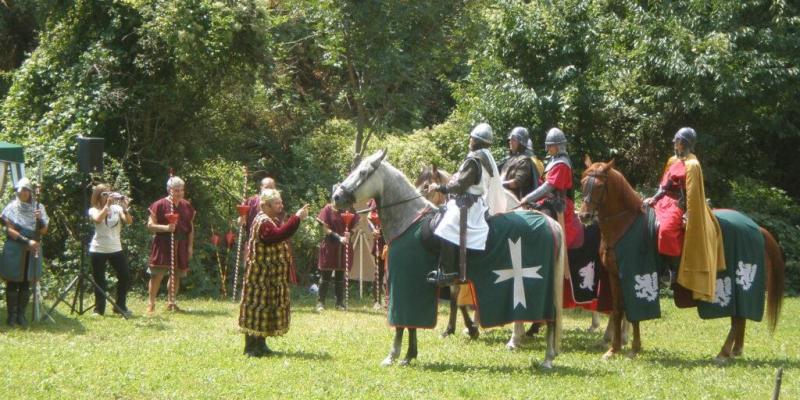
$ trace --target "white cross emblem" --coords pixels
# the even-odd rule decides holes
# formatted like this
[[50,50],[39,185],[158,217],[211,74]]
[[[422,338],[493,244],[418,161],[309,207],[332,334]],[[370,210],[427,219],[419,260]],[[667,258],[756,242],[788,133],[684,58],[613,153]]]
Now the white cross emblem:
[[499,276],[494,283],[496,284],[513,278],[513,284],[514,308],[521,304],[523,308],[527,308],[523,282],[523,278],[533,278],[544,279],[538,272],[543,266],[523,267],[522,262],[521,237],[515,242],[508,239],[510,255],[512,262],[512,269],[496,270],[492,271]]

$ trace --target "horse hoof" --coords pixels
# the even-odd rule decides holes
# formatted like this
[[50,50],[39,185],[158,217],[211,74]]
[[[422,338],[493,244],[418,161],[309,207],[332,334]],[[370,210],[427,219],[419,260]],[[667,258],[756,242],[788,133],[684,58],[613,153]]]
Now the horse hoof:
[[399,365],[404,367],[409,366],[410,366],[412,362],[415,359],[411,358],[406,358],[402,360]]
[[514,343],[511,341],[510,341],[506,344],[506,348],[510,351],[514,351],[518,349],[518,345]]
[[741,349],[733,349],[731,353],[731,356],[734,357],[741,357],[743,354],[743,350]]
[[730,357],[722,355],[717,355],[714,359],[714,363],[718,365],[725,365],[729,363],[731,359]]
[[479,338],[480,334],[480,332],[478,328],[468,328],[468,335],[470,339],[474,340]]
[[553,361],[551,360],[544,360],[546,361],[542,362],[541,367],[548,370],[553,369]]
[[639,351],[635,351],[631,350],[627,355],[628,358],[631,359],[635,359],[638,357],[639,353]]
[[387,356],[381,363],[382,368],[383,367],[387,367],[391,366],[394,362],[395,358],[390,355],[391,356]]
[[446,338],[454,334],[455,332],[454,330],[448,329],[444,331],[443,331],[440,336],[442,338]]
[[608,350],[602,357],[603,360],[609,360],[613,358],[616,354],[617,353],[612,350]]

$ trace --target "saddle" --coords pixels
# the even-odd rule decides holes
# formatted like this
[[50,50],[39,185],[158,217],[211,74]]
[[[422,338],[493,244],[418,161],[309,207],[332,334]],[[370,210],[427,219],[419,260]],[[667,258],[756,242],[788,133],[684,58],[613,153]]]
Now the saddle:
[[439,209],[427,212],[421,217],[422,223],[420,234],[420,240],[423,247],[428,251],[434,253],[439,252],[441,245],[440,240],[434,233],[436,229],[441,222],[443,218],[446,208],[445,206],[441,206]]

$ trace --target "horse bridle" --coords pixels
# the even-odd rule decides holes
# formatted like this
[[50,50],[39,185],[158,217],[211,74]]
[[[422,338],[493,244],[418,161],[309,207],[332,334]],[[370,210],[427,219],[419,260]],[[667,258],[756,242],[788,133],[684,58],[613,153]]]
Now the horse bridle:
[[[386,205],[380,207],[376,206],[361,210],[356,211],[356,213],[361,214],[368,213],[375,210],[384,210],[423,197],[423,195],[417,192],[417,195],[407,199],[402,200]],[[343,183],[338,187],[349,202],[354,203],[355,199],[354,193],[356,189],[348,187]],[[372,165],[372,169],[367,173],[362,176],[355,182],[359,184],[354,186],[358,187],[364,180],[368,179],[377,168],[377,166]]]
[[595,182],[598,177],[607,178],[607,173],[602,174],[593,172],[587,175],[587,182],[586,180],[587,189],[582,191],[587,194],[583,199],[584,203],[589,206],[590,210],[590,215],[593,220],[597,214],[597,210],[602,203],[606,196],[607,192],[607,185],[603,185],[602,195],[594,204],[592,201],[592,195],[594,188]]
[[[583,192],[588,194],[583,199],[584,203],[590,206],[589,216],[593,219],[597,216],[597,211],[605,198],[608,191],[608,185],[606,181],[603,187],[602,195],[596,202],[592,202],[592,195],[595,182],[597,178],[607,178],[609,173],[596,173],[592,172],[592,173],[587,174],[587,190],[583,190]],[[619,217],[635,210],[636,209],[624,209],[618,213],[600,218],[599,219],[603,221],[607,221]]]

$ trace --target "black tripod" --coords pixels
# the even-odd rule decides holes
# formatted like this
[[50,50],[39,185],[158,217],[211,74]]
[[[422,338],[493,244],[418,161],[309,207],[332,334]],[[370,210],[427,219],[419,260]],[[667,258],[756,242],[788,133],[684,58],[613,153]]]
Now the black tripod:
[[[116,303],[112,300],[107,292],[101,288],[93,278],[86,270],[86,255],[89,243],[89,229],[84,228],[82,231],[87,233],[81,237],[81,253],[79,269],[78,273],[61,293],[56,301],[49,310],[49,314],[62,302],[66,302],[66,298],[73,287],[77,286],[70,308],[72,313],[76,313],[82,315],[87,311],[92,308],[94,304],[84,307],[84,298],[86,286],[85,280],[88,280],[97,291],[101,292],[105,298],[112,306],[114,310],[119,310]],[[89,174],[89,180],[88,187],[84,187],[82,191],[83,195],[83,209],[88,209],[88,205],[87,190],[91,190],[91,175]],[[78,225],[86,227],[89,222],[85,220],[85,216],[82,216],[83,223]],[[126,312],[119,312],[126,319],[130,318]]]

